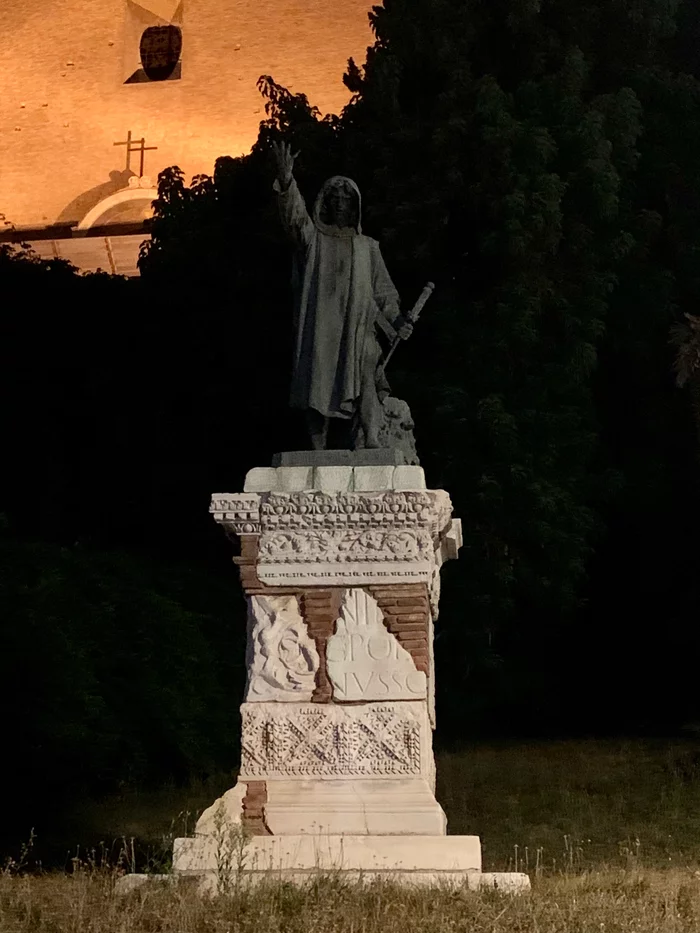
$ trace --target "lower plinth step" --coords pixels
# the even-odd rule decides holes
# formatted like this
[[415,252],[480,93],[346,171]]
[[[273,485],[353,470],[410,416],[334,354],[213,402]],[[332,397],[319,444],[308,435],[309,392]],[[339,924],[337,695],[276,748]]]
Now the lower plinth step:
[[[452,873],[455,877],[448,877],[448,872],[405,872],[397,871],[391,879],[403,884],[428,887],[449,884],[462,886],[466,885],[471,891],[494,890],[502,894],[516,895],[525,893],[531,890],[531,882],[528,874],[520,872],[501,872],[485,873],[474,871]],[[120,895],[127,895],[147,884],[176,885],[181,881],[188,884],[193,880],[198,883],[199,894],[212,895],[226,889],[226,885],[220,886],[217,873],[211,871],[192,873],[183,872],[168,874],[126,874],[117,879],[115,886],[115,892]],[[314,878],[311,872],[288,873],[274,876],[286,882],[290,880],[301,885]],[[243,868],[241,880],[247,882],[259,882],[268,876],[262,872],[247,872]],[[359,880],[372,881],[372,872],[355,873]]]
[[243,874],[298,880],[315,872],[338,872],[349,877],[399,877],[403,880],[422,884],[446,882],[463,883],[473,873],[481,874],[481,850],[479,837],[475,836],[337,835],[301,835],[255,836],[246,841],[242,851],[226,858],[226,845],[211,835],[174,839],[173,870],[178,875],[206,875],[214,880],[226,865],[241,865]]

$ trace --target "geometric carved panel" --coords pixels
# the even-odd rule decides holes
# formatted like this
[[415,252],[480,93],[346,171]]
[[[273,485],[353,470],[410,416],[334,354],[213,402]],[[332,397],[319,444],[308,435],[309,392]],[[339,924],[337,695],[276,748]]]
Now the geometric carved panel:
[[389,702],[347,707],[332,705],[255,703],[242,705],[242,745],[241,778],[291,777],[409,776],[432,772],[429,749],[430,731],[425,704]]

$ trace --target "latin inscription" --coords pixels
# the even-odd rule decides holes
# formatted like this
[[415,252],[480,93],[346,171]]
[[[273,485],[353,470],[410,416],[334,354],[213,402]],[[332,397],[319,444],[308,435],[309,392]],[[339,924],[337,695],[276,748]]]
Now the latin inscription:
[[345,590],[340,617],[337,621],[335,634],[328,639],[326,656],[328,676],[333,686],[333,698],[337,701],[404,699],[424,699],[427,695],[427,683],[425,673],[417,670],[411,656],[384,626],[382,613],[373,597],[360,587]]

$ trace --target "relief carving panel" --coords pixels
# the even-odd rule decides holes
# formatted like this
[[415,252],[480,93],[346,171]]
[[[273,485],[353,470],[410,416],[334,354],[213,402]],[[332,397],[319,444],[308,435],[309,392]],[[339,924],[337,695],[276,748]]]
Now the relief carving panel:
[[277,596],[266,596],[256,595],[249,598],[249,628],[247,664],[248,672],[246,701],[308,702],[312,696],[320,661],[314,640],[310,636],[300,612],[297,597],[293,595]]
[[399,643],[395,636],[388,631],[383,621],[383,615],[375,599],[361,588],[345,589],[335,633],[329,639],[327,645],[327,672],[333,687],[333,698],[337,701],[356,701],[425,699],[427,695],[427,682],[425,673],[417,670],[411,655]]

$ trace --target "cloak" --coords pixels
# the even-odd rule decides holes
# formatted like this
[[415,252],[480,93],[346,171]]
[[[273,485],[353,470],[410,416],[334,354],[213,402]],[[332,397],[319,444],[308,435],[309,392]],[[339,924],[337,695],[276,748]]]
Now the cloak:
[[[354,413],[368,367],[375,371],[380,355],[376,326],[395,336],[391,323],[399,316],[399,296],[390,278],[376,241],[361,233],[361,197],[357,184],[341,176],[334,176],[325,182],[316,199],[312,220],[294,179],[285,191],[275,182],[282,221],[297,247],[295,278],[294,354],[290,398],[292,408],[314,409],[326,417],[350,418]],[[341,228],[323,223],[325,197],[334,186],[344,182],[350,185],[356,197],[356,224],[352,227]],[[380,397],[388,393],[388,385],[378,387]]]

